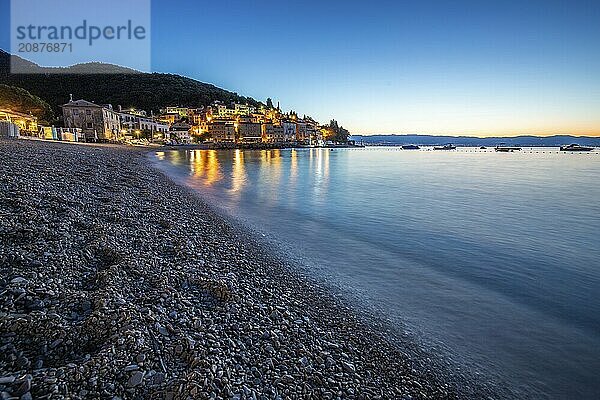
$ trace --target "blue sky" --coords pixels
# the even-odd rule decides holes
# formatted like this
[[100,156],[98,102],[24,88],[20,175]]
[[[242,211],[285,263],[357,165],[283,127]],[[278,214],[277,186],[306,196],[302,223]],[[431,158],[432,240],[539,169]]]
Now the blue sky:
[[[322,122],[334,117],[354,133],[424,133],[486,135],[530,133],[535,134],[571,133],[600,135],[600,2],[596,1],[371,1],[264,1],[152,1],[152,67],[154,71],[179,73],[263,100],[269,97],[281,101],[282,107],[311,115]],[[8,50],[8,0],[0,0],[0,14],[3,20],[0,47]]]

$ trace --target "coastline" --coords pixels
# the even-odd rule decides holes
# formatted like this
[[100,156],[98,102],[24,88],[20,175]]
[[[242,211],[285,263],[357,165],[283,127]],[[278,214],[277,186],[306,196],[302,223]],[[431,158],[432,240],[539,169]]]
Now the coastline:
[[49,142],[0,140],[1,235],[0,268],[0,391],[16,397],[30,393],[35,398],[54,393],[56,397],[89,398],[117,396],[127,398],[485,398],[496,395],[479,386],[448,375],[445,367],[432,360],[416,359],[369,326],[326,289],[301,274],[252,235],[227,221],[190,189],[178,185],[149,164],[146,154],[150,149],[112,146],[71,146]]

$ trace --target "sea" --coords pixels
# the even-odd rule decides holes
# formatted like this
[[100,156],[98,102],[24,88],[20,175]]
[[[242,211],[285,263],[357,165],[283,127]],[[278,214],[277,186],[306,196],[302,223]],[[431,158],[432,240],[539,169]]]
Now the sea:
[[397,330],[474,373],[498,383],[514,398],[556,399],[600,399],[600,151],[567,154],[556,148],[525,148],[518,152],[498,153],[494,149],[464,148],[440,152],[426,146],[418,150],[403,150],[398,147],[367,147],[346,149],[309,148],[272,150],[191,150],[157,151],[153,158],[156,165],[176,181],[190,187],[216,209],[255,231],[259,240],[272,240],[277,248],[301,263],[316,278],[335,285],[350,303],[384,317]]

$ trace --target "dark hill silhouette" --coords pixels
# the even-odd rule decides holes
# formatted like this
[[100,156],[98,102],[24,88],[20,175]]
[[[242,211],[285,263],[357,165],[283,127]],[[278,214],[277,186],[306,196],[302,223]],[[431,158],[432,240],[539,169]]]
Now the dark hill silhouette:
[[[86,63],[63,68],[46,68],[0,50],[0,83],[22,88],[46,101],[59,114],[59,106],[67,102],[70,94],[79,99],[85,99],[98,104],[110,104],[114,106],[133,107],[155,111],[167,106],[182,105],[195,107],[209,104],[215,101],[248,103],[256,106],[259,102],[249,97],[245,97],[209,84],[179,75],[159,73],[144,73],[119,66],[101,63]],[[32,72],[24,74],[10,74],[11,56],[21,69]],[[91,73],[100,71],[104,73]]]

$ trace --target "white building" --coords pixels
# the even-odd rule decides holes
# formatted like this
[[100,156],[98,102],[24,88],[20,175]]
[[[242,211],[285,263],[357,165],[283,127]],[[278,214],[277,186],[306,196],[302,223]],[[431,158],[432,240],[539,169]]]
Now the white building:
[[166,107],[166,114],[179,114],[181,118],[182,117],[187,117],[188,115],[188,108],[186,107]]
[[178,144],[187,144],[191,143],[191,137],[190,133],[191,125],[184,123],[176,123],[171,126],[169,131],[169,135],[171,140],[175,140]]
[[80,128],[84,135],[86,141],[119,141],[123,139],[121,129],[119,113],[115,112],[110,105],[98,105],[85,100],[77,100],[75,101],[71,99],[68,103],[62,106],[64,123],[66,128]]
[[165,135],[169,130],[169,124],[157,121],[152,118],[121,112],[119,115],[122,129],[124,134],[134,137],[143,133],[149,133],[152,135],[152,139],[165,139]]

